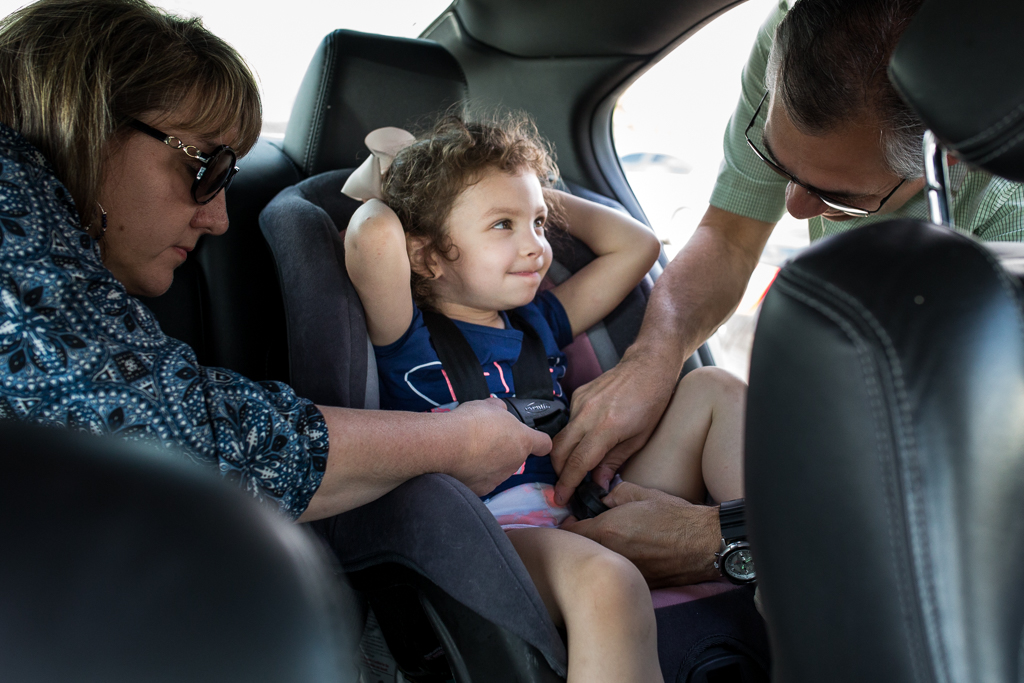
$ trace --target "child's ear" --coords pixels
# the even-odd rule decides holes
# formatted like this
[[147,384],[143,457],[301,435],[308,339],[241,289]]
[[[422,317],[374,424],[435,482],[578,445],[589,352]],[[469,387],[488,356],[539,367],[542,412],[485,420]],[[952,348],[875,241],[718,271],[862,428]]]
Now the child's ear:
[[441,275],[441,266],[434,252],[430,249],[431,241],[428,237],[410,235],[406,234],[407,250],[412,272],[427,279],[435,279]]

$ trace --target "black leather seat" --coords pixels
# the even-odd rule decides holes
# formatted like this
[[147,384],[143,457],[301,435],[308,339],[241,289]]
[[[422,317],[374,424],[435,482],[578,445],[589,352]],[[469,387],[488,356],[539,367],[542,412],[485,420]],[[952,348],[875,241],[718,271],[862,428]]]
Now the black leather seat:
[[[819,242],[783,269],[766,298],[755,337],[747,411],[746,468],[749,526],[773,648],[774,679],[791,683],[818,681],[1019,681],[1021,676],[1020,648],[1024,631],[1024,591],[1016,569],[1024,557],[1024,293],[1012,271],[1022,263],[1021,244],[991,249],[944,227],[903,220],[880,223]],[[1018,122],[1024,101],[1023,57],[1014,42],[1024,27],[1024,5],[1014,2],[929,0],[907,30],[890,66],[893,78],[936,135],[956,153],[1013,178],[1024,178]]]
[[301,530],[189,461],[122,441],[16,423],[0,424],[0,520],[0,680],[28,683],[62,681],[301,681],[329,683],[358,681],[355,654],[362,623],[353,594],[340,583],[321,549]]

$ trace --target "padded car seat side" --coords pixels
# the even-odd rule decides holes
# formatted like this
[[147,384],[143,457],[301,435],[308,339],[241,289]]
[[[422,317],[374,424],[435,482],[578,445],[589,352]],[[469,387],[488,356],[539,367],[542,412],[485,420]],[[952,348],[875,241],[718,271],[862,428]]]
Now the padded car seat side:
[[754,344],[747,412],[746,483],[749,526],[773,648],[775,681],[1019,681],[1021,674],[1020,645],[1024,627],[1024,589],[1016,569],[1024,559],[1024,318],[1021,287],[982,245],[945,229],[903,219],[866,227],[817,243],[783,269],[764,302]]
[[62,681],[301,681],[329,683],[358,681],[355,657],[361,623],[352,592],[340,584],[320,547],[299,529],[187,459],[122,441],[21,423],[0,424],[0,520],[0,680],[24,683]]

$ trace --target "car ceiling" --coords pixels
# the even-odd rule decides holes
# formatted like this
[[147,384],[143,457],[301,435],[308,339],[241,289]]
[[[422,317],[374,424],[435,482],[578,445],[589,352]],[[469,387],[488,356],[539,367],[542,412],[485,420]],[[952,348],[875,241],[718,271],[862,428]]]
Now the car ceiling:
[[725,8],[739,3],[732,0],[571,0],[456,0],[452,7],[467,33],[480,42],[514,56],[525,57],[543,57],[625,55],[641,56],[657,54],[693,28]]
[[619,94],[658,60],[715,17],[744,0],[587,0],[457,0],[421,34],[445,46],[459,60],[468,81],[471,117],[496,111],[518,110],[530,113],[542,134],[554,144],[562,177],[588,189],[619,200],[633,215],[643,221],[645,217],[621,171],[611,134],[611,117]]

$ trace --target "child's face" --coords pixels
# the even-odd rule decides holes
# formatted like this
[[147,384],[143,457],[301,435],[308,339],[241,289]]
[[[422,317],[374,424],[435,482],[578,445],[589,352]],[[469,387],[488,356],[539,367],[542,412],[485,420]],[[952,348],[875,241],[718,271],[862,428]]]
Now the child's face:
[[434,291],[440,301],[483,311],[506,310],[527,304],[533,299],[552,261],[552,250],[543,232],[548,210],[538,177],[528,171],[513,176],[493,168],[485,172],[478,182],[466,188],[458,198],[449,216],[448,233],[459,254],[454,262],[439,261],[440,276],[434,282]]

